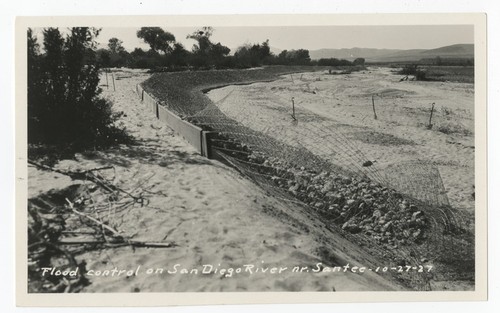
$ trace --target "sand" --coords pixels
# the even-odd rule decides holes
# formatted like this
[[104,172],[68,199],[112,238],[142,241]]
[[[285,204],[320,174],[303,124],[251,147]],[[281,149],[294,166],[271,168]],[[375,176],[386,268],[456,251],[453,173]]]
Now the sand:
[[[121,146],[103,151],[92,151],[75,155],[75,159],[61,161],[54,166],[63,170],[89,169],[101,166],[114,165],[114,171],[103,171],[103,175],[110,175],[115,185],[132,192],[140,184],[147,184],[149,203],[143,207],[136,205],[110,220],[110,225],[117,228],[125,236],[131,236],[134,240],[171,242],[175,246],[170,248],[110,248],[84,252],[77,256],[78,261],[85,261],[87,270],[98,271],[112,270],[137,271],[138,275],[88,276],[90,283],[82,292],[154,292],[211,291],[335,291],[398,290],[403,289],[387,277],[370,272],[362,274],[344,273],[313,273],[316,264],[322,261],[325,266],[362,264],[350,257],[356,255],[362,260],[359,250],[341,238],[335,237],[316,222],[309,220],[300,207],[281,202],[271,197],[233,169],[202,157],[190,146],[154,117],[141,103],[134,91],[136,85],[149,76],[141,71],[124,70],[115,72],[116,91],[103,85],[103,95],[113,101],[114,109],[125,113],[121,122],[140,144],[133,146]],[[52,189],[61,189],[78,182],[61,175],[29,167],[29,197],[35,197]],[[220,268],[245,269],[245,265],[252,265],[256,268],[288,267],[281,273],[251,273],[247,271],[229,276],[229,269],[221,276]],[[219,269],[217,273],[201,274],[204,265]],[[308,266],[309,272],[300,273],[292,272],[293,266]],[[182,268],[186,269],[192,274],[180,274]],[[148,275],[148,268],[156,273]],[[199,270],[196,275],[191,269]],[[168,270],[177,272],[169,275]]]
[[[286,75],[277,81],[240,86],[230,86],[210,91],[208,95],[224,113],[249,127],[266,133],[290,144],[300,144],[315,153],[342,165],[350,160],[352,156],[334,156],[335,152],[351,149],[352,155],[362,154],[366,159],[377,161],[371,169],[394,184],[394,167],[403,167],[410,179],[420,174],[414,163],[421,162],[438,169],[450,204],[455,208],[473,212],[474,208],[474,132],[474,85],[466,83],[438,82],[400,81],[403,76],[394,74],[390,68],[369,67],[365,72],[357,72],[347,75],[330,75],[326,72],[320,72]],[[422,186],[430,185],[428,180],[422,179],[421,187],[430,193],[440,186]],[[298,124],[292,124],[292,97],[297,111]],[[431,130],[428,127],[432,102],[434,106]],[[377,119],[373,118],[372,95],[375,103]],[[439,181],[434,177],[429,177],[433,181]],[[342,147],[347,143],[349,147]]]

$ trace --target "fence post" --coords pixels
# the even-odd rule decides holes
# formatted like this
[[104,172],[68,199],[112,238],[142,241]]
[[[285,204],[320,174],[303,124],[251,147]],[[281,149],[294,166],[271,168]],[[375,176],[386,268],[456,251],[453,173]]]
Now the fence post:
[[432,118],[434,109],[435,103],[432,103],[431,111],[430,114],[429,123],[427,127],[429,128],[427,129],[431,129],[433,127],[432,122]]
[[115,83],[114,76],[113,72],[110,74],[112,74],[113,88],[114,91],[116,91],[115,87]]
[[106,81],[106,86],[108,90],[109,88],[108,76],[107,73],[108,69],[103,70],[105,71]]
[[292,104],[292,117],[295,121],[296,120],[295,113],[294,101],[294,97],[291,98]]
[[375,108],[374,95],[372,95],[372,104],[374,116],[374,119],[377,120],[377,116]]

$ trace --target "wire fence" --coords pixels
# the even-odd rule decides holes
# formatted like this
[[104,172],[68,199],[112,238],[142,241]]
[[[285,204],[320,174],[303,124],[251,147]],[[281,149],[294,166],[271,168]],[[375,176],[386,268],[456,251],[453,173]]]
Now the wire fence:
[[363,247],[376,260],[381,260],[393,268],[431,264],[434,268],[433,272],[427,273],[411,270],[396,273],[397,277],[416,290],[431,290],[431,277],[462,277],[473,280],[474,270],[474,235],[473,216],[450,206],[438,168],[422,160],[411,160],[395,164],[385,164],[383,171],[379,170],[376,161],[368,157],[353,136],[352,129],[338,122],[317,115],[298,104],[291,111],[288,103],[284,101],[269,102],[265,97],[258,104],[274,114],[257,114],[251,106],[232,104],[232,111],[222,111],[231,92],[215,103],[210,103],[194,114],[187,115],[185,109],[163,103],[171,110],[186,117],[189,121],[207,131],[212,131],[210,145],[219,158],[236,168],[268,193],[279,199],[299,204],[313,211],[334,231]]

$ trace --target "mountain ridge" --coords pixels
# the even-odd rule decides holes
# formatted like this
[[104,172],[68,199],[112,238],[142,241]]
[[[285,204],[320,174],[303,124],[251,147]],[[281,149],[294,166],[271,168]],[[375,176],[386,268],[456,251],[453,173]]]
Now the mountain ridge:
[[362,48],[356,47],[352,48],[332,49],[323,49],[311,50],[309,51],[311,59],[315,60],[323,58],[332,58],[352,60],[359,58],[364,58],[369,62],[419,61],[420,59],[442,57],[440,58],[474,58],[474,44],[455,44],[431,49],[390,49]]

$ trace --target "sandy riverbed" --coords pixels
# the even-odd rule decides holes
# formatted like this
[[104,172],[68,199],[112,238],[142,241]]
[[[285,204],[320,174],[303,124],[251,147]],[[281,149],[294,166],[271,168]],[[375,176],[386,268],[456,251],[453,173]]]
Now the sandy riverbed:
[[[439,178],[434,176],[425,177],[425,170],[413,164],[424,164],[438,169],[449,201],[453,207],[474,212],[474,200],[472,196],[474,190],[474,85],[464,83],[400,81],[401,76],[393,74],[389,68],[374,68],[346,75],[330,75],[326,72],[321,72],[287,75],[276,81],[242,86],[230,86],[210,91],[208,95],[224,113],[247,126],[266,133],[290,144],[299,144],[320,155],[331,158],[332,162],[356,169],[355,158],[377,160],[370,172],[394,182],[394,176],[407,175],[410,180],[422,174],[420,185],[423,193],[439,189]],[[296,108],[297,125],[291,122],[292,97]],[[428,127],[432,102],[435,104],[432,121],[432,130]],[[377,119],[373,116],[372,94],[375,104]]]

